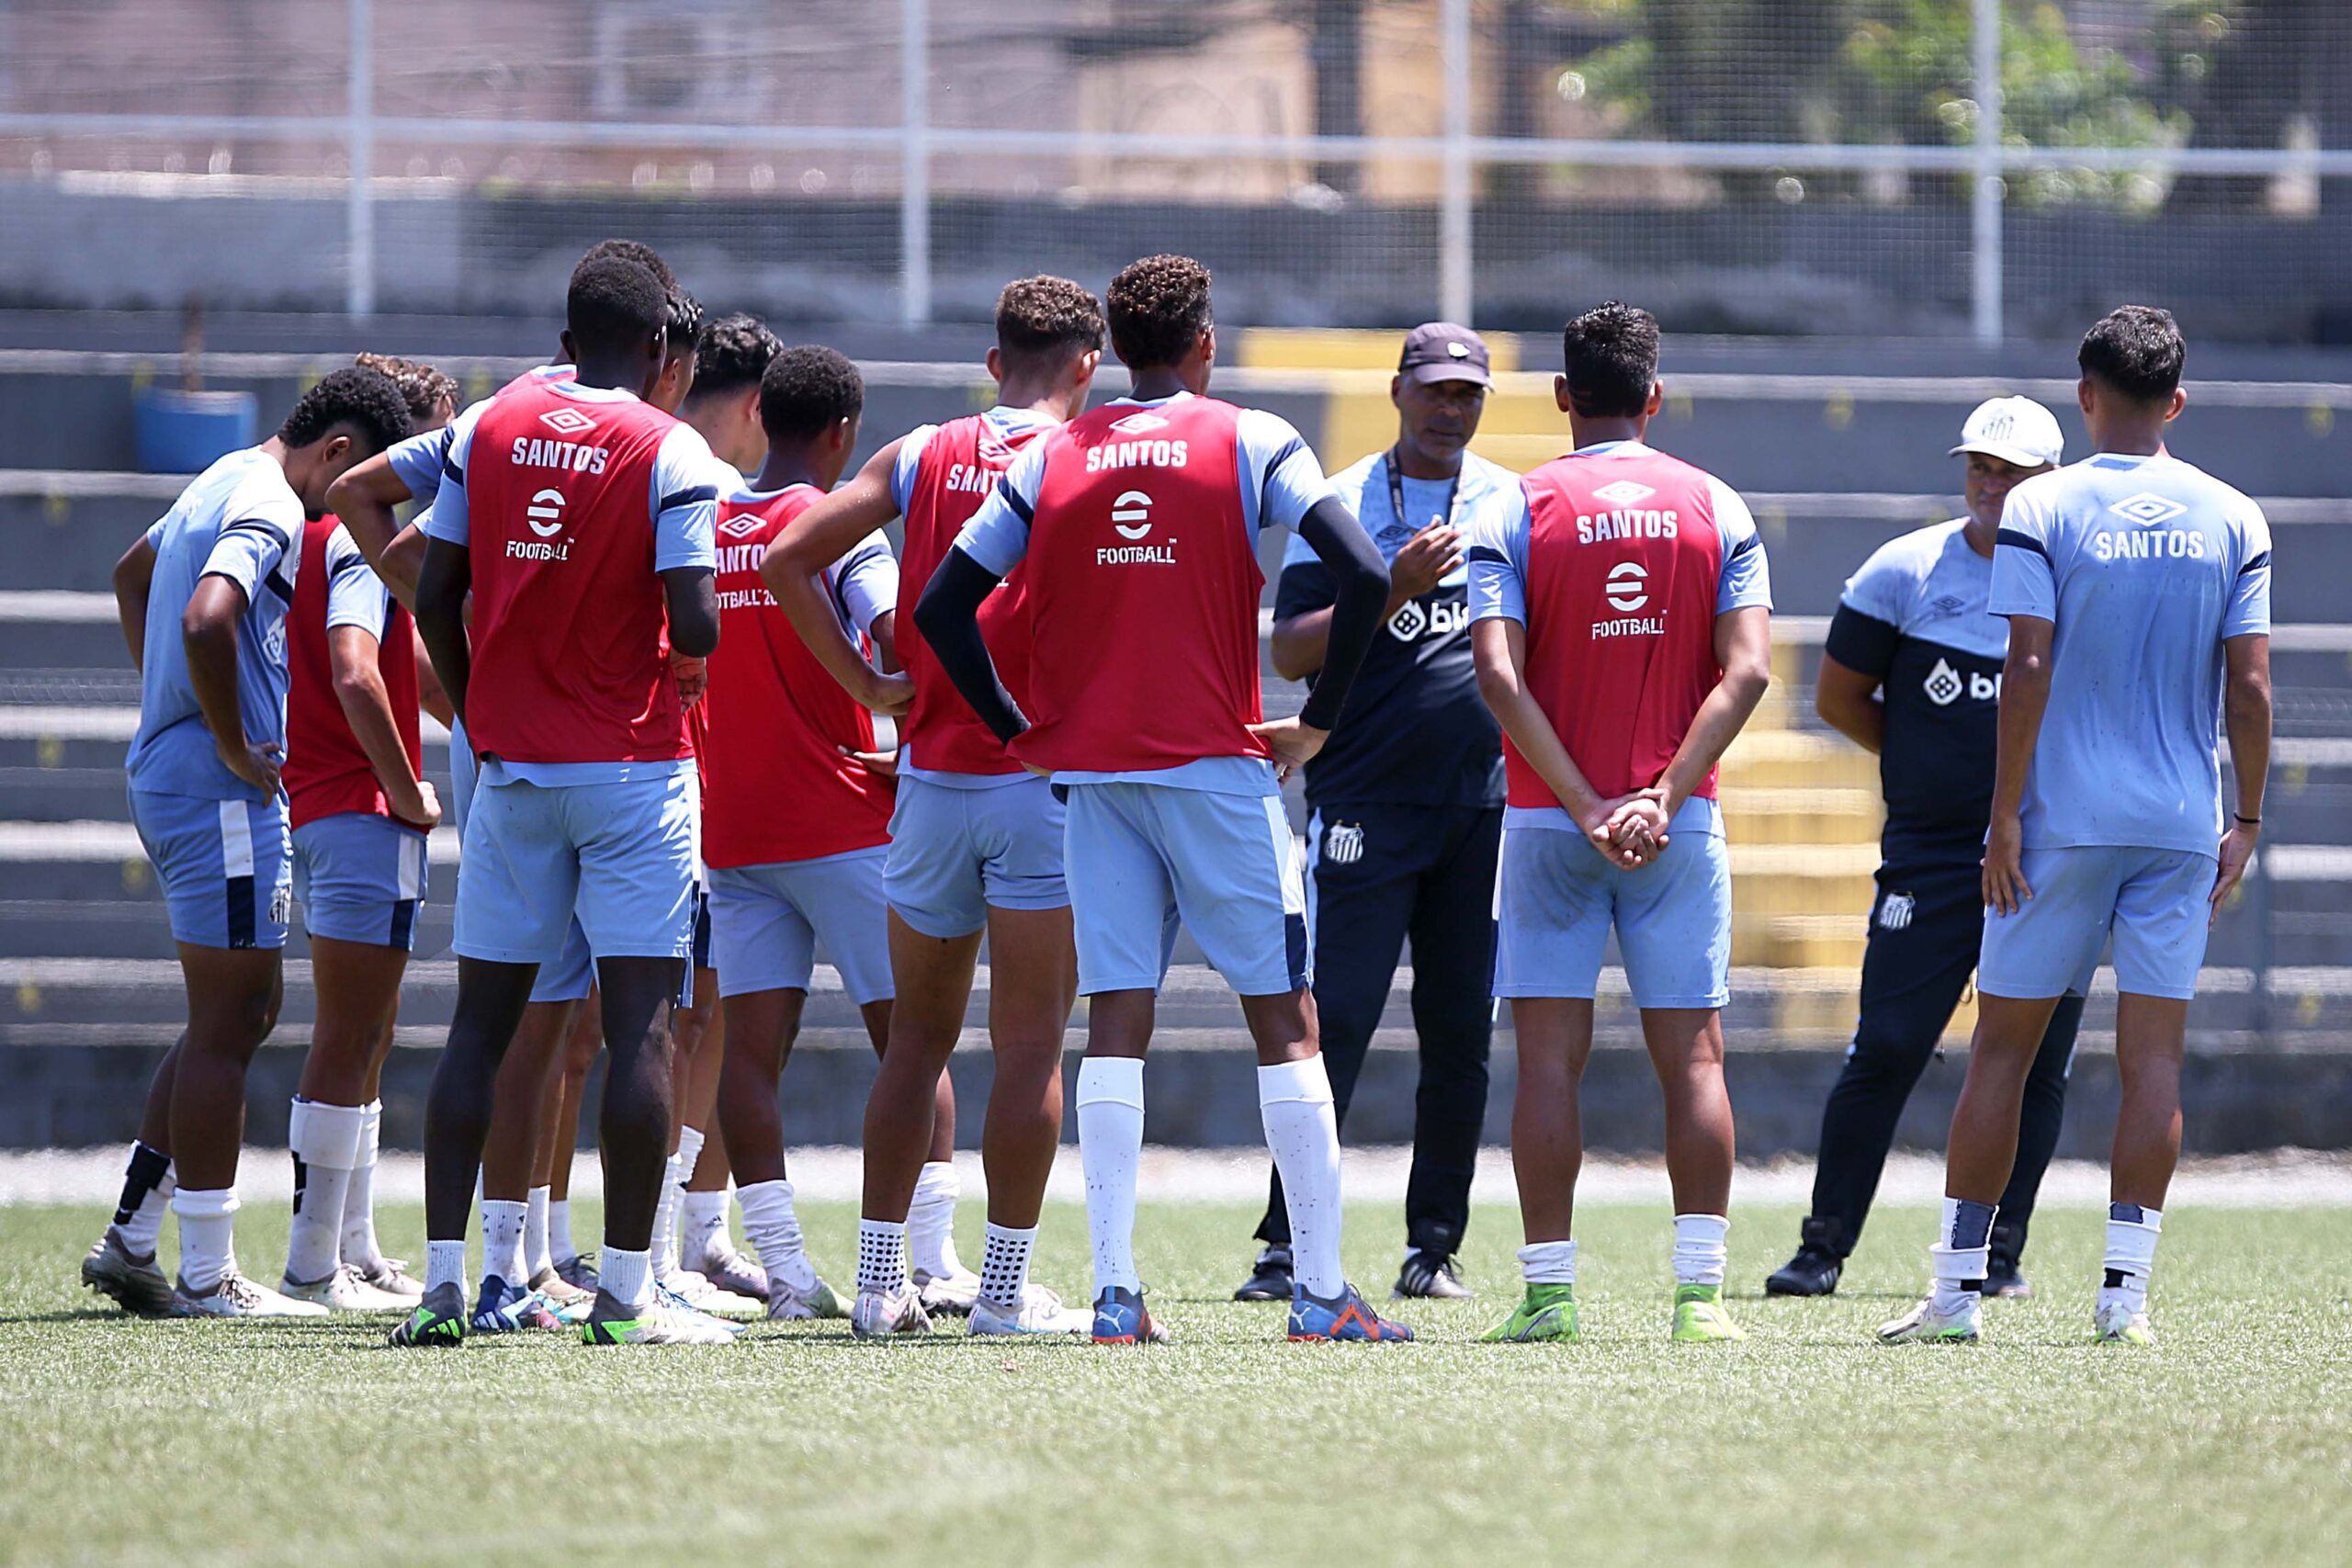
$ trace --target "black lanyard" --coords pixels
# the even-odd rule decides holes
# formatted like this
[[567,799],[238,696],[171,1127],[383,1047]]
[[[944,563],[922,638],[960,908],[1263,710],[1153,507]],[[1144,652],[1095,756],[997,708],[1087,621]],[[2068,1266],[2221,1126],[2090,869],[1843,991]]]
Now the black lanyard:
[[[1406,512],[1401,472],[1396,447],[1393,446],[1384,455],[1383,463],[1394,514],[1408,535],[1420,531],[1412,527]],[[1447,526],[1453,527],[1458,505],[1461,475],[1458,470],[1448,491],[1444,520]]]

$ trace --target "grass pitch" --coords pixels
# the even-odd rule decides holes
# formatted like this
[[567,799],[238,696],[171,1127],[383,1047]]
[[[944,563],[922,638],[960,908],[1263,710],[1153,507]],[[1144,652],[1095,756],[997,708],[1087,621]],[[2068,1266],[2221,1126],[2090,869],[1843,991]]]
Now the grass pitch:
[[[731,1348],[594,1352],[551,1334],[471,1342],[459,1352],[392,1352],[379,1321],[283,1325],[130,1323],[79,1289],[74,1265],[106,1217],[95,1209],[0,1209],[0,1564],[568,1562],[1077,1563],[1698,1562],[2343,1562],[2352,1530],[2352,1210],[2172,1213],[2157,1275],[2155,1353],[2085,1343],[2102,1232],[2095,1212],[2041,1217],[2027,1262],[2041,1299],[1988,1306],[1988,1341],[1976,1347],[1877,1347],[1867,1335],[1919,1288],[1929,1212],[1886,1210],[1836,1299],[1767,1303],[1758,1286],[1796,1232],[1792,1211],[1736,1212],[1732,1283],[1746,1344],[1680,1348],[1666,1341],[1669,1233],[1663,1210],[1600,1207],[1581,1215],[1586,1341],[1577,1347],[1487,1347],[1474,1342],[1514,1290],[1515,1214],[1482,1209],[1464,1263],[1479,1301],[1404,1308],[1424,1341],[1394,1348],[1283,1344],[1278,1309],[1231,1303],[1255,1215],[1242,1209],[1147,1204],[1138,1239],[1154,1305],[1181,1343],[1142,1351],[964,1338],[860,1346],[837,1324],[755,1328]],[[1057,1205],[1046,1219],[1036,1273],[1075,1298],[1087,1279],[1082,1214]],[[1393,1277],[1395,1214],[1365,1208],[1350,1214],[1351,1268],[1370,1292]],[[845,1205],[809,1205],[806,1225],[836,1284],[850,1284],[854,1216]],[[282,1258],[283,1218],[258,1203],[241,1216],[241,1253],[259,1276]],[[384,1234],[413,1239],[417,1212],[391,1210]]]

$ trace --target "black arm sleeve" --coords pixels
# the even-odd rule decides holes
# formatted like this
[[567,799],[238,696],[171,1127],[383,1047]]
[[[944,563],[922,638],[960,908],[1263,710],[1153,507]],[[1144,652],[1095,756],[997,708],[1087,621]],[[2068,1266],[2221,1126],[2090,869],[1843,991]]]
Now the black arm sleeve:
[[1828,657],[1858,673],[1883,680],[1891,666],[1901,634],[1896,626],[1840,603],[1834,614],[1824,649]]
[[959,548],[951,548],[924,587],[914,612],[915,626],[962,696],[999,739],[1009,743],[1028,728],[1028,722],[1001,682],[977,620],[980,605],[1001,580]]
[[1299,524],[1299,533],[1332,575],[1334,591],[1333,614],[1324,661],[1298,717],[1303,725],[1318,729],[1330,729],[1342,710],[1349,688],[1379,628],[1389,589],[1389,573],[1375,546],[1345,504],[1331,495],[1315,504]]

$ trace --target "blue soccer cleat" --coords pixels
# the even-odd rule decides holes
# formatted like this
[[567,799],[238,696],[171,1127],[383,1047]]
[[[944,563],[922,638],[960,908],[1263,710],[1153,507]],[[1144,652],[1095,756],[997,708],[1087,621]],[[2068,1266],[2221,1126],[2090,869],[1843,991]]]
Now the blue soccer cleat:
[[1091,1337],[1096,1344],[1168,1343],[1170,1337],[1169,1331],[1156,1323],[1145,1306],[1141,1292],[1114,1287],[1104,1290],[1094,1302]]
[[1381,1318],[1365,1302],[1353,1285],[1346,1285],[1338,1296],[1328,1299],[1315,1298],[1301,1283],[1290,1307],[1287,1337],[1294,1342],[1384,1342],[1410,1341],[1416,1337],[1408,1325]]

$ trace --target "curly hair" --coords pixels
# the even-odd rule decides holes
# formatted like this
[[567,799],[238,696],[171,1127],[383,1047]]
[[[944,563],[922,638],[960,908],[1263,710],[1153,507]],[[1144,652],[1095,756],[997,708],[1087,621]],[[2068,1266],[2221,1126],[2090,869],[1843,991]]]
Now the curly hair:
[[363,352],[356,356],[354,365],[389,376],[399,388],[409,409],[413,423],[420,427],[434,417],[445,401],[454,413],[458,396],[458,385],[453,378],[429,365],[392,355]]
[[1118,357],[1132,370],[1171,366],[1183,359],[1212,323],[1210,269],[1192,257],[1162,254],[1132,262],[1113,279],[1107,293],[1109,335]]
[[1102,349],[1105,331],[1102,305],[1090,291],[1069,279],[1049,275],[1040,275],[1012,281],[1001,292],[995,310],[996,343],[1008,363],[1058,366],[1071,356]]
[[770,362],[762,377],[760,398],[761,422],[771,442],[779,444],[810,438],[843,419],[862,413],[865,386],[854,364],[837,351],[822,345],[797,345],[781,350]]
[[2167,401],[2179,384],[2186,358],[2185,342],[2171,313],[2160,308],[2143,305],[2123,305],[2107,314],[2087,332],[2078,349],[2078,366],[2082,372],[2137,403]]
[[599,242],[583,254],[574,271],[594,262],[614,259],[633,262],[650,271],[665,292],[677,289],[677,280],[664,260],[653,247],[641,242],[628,239],[615,238]]
[[277,434],[289,448],[306,447],[328,436],[339,424],[351,426],[356,442],[371,456],[410,436],[414,427],[401,386],[380,370],[355,366],[335,370],[323,378],[298,400]]
[[1611,299],[1569,321],[1563,332],[1564,368],[1573,410],[1589,418],[1640,416],[1647,407],[1658,361],[1660,335],[1657,321],[1647,310]]
[[567,326],[582,352],[641,344],[647,334],[665,333],[671,318],[671,299],[655,276],[641,264],[616,255],[582,263],[572,274],[567,296]]
[[785,344],[761,319],[739,311],[706,322],[695,344],[696,371],[690,397],[699,399],[737,393],[760,386],[766,368]]

